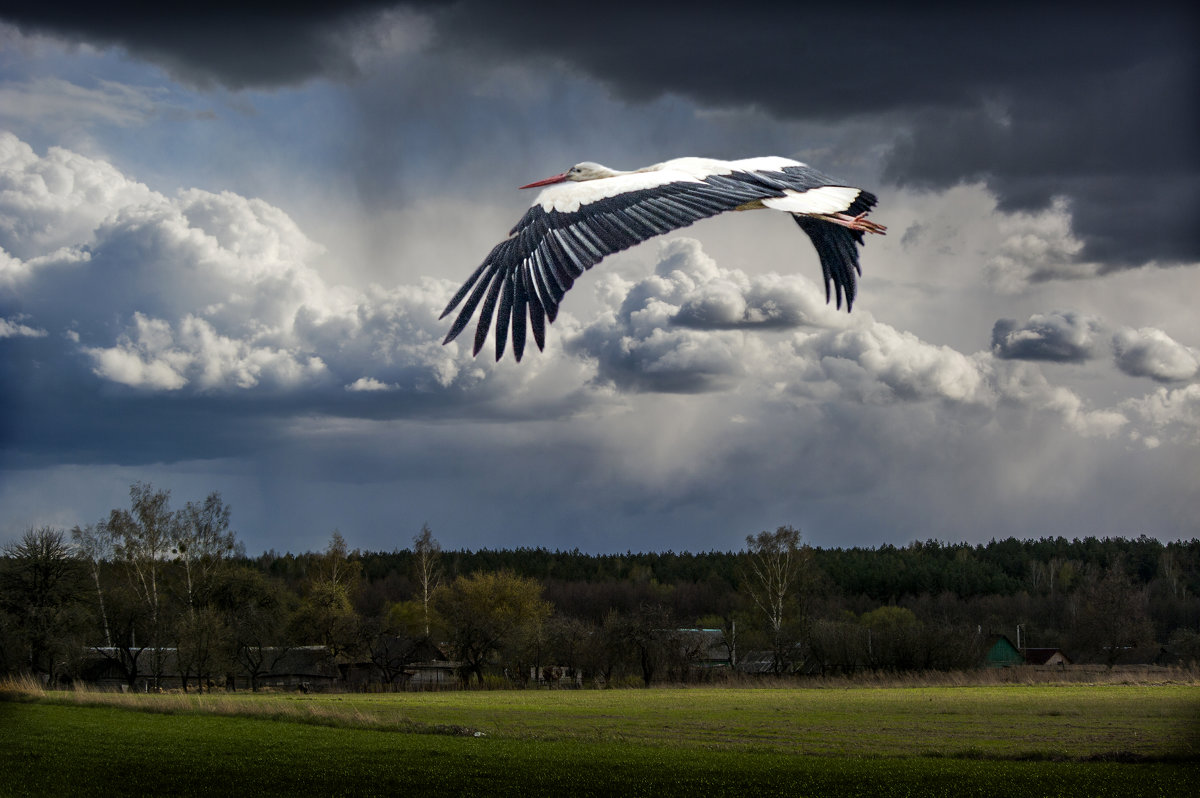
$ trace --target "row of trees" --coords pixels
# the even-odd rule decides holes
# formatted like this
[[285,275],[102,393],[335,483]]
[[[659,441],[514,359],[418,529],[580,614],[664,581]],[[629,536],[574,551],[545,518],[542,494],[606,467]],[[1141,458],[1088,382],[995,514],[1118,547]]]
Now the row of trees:
[[388,552],[351,551],[336,531],[323,552],[247,557],[231,526],[231,510],[216,493],[172,511],[169,493],[138,482],[130,489],[130,504],[97,523],[71,530],[31,529],[0,557],[0,668],[8,672],[30,671],[56,681],[77,678],[98,660],[117,668],[131,686],[143,674],[200,689],[235,672],[255,687],[292,649],[316,644],[336,663],[370,663],[383,684],[398,685],[408,664],[439,651],[461,664],[460,677],[479,682],[498,674],[520,682],[532,672],[576,673],[606,681],[685,679],[711,654],[711,638],[687,633],[688,628],[718,629],[727,659],[759,671],[816,673],[970,667],[978,663],[989,632],[1003,631],[1029,645],[1062,647],[1075,657],[1112,663],[1125,652],[1167,642],[1184,658],[1200,657],[1200,542],[1164,544],[1150,538],[1005,540],[977,546],[925,543],[873,549],[812,549],[791,526],[749,537],[739,552],[596,555],[535,549],[444,553],[427,526],[404,549]]

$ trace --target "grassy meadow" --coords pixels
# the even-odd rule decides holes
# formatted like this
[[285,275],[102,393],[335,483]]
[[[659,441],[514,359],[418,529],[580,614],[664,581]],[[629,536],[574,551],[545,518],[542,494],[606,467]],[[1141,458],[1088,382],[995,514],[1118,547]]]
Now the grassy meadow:
[[437,795],[681,795],[716,794],[825,795],[1191,795],[1200,769],[1200,690],[1190,685],[1115,684],[823,689],[661,688],[646,690],[524,691],[303,695],[289,694],[129,695],[75,691],[9,690],[0,711],[0,795],[211,793],[215,787],[248,794]]

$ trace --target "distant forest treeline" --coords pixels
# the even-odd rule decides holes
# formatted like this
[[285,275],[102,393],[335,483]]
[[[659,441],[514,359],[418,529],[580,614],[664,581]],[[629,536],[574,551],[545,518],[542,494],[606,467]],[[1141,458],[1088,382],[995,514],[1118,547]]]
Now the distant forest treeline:
[[373,668],[382,684],[395,687],[404,681],[406,662],[438,652],[460,664],[463,680],[529,673],[550,665],[598,681],[682,679],[714,657],[691,637],[670,632],[687,628],[719,629],[727,664],[753,658],[775,674],[959,668],[978,666],[989,634],[1003,633],[1021,646],[1062,648],[1073,660],[1113,664],[1132,653],[1146,662],[1166,645],[1180,661],[1200,660],[1200,540],[1163,543],[1151,537],[1011,539],[971,545],[925,541],[899,547],[812,548],[790,526],[748,537],[741,551],[596,554],[539,548],[444,552],[428,527],[413,537],[411,546],[389,552],[354,551],[336,531],[323,552],[245,555],[219,493],[173,511],[168,493],[138,482],[131,489],[131,505],[94,524],[69,530],[31,529],[0,556],[0,671],[31,671],[60,681],[80,677],[101,656],[132,685],[153,661],[156,675],[169,666],[184,685],[234,676],[254,684],[284,652],[319,645],[333,665]]
[[[811,548],[807,590],[811,612],[839,616],[848,611],[861,614],[885,605],[904,606],[928,615],[932,604],[940,605],[942,614],[973,620],[987,632],[1014,634],[1019,623],[1031,646],[1066,646],[1067,628],[1080,609],[1081,589],[1117,571],[1134,593],[1131,610],[1143,607],[1153,627],[1153,642],[1166,642],[1177,629],[1200,630],[1200,540],[1165,543],[1144,535],[1134,538],[1059,537],[1022,540],[1011,538],[979,544],[950,544],[932,540],[896,547]],[[557,611],[599,623],[610,610],[630,612],[648,601],[664,604],[679,622],[693,625],[705,617],[729,615],[746,604],[746,551],[597,554],[541,548],[444,551],[440,556],[446,578],[503,570],[538,581]],[[388,552],[353,551],[350,556],[361,563],[363,582],[356,595],[356,606],[367,615],[413,595],[416,553],[405,549]],[[270,550],[254,560],[252,565],[296,588],[303,584],[323,554],[280,554]]]
[[[962,599],[988,595],[1012,595],[1022,591],[1051,592],[1055,586],[1068,591],[1087,570],[1106,570],[1118,565],[1138,585],[1149,586],[1166,567],[1169,584],[1192,595],[1200,595],[1200,540],[1165,543],[1143,535],[1137,538],[1046,538],[1027,540],[1012,538],[980,544],[950,544],[932,540],[895,547],[812,548],[813,568],[823,576],[823,589],[880,603],[893,603],[911,597],[949,592]],[[740,588],[743,551],[595,554],[540,548],[457,550],[441,552],[442,565],[450,577],[485,571],[509,571],[551,585],[573,583],[609,583],[652,584],[666,588],[712,584],[734,592]],[[415,554],[407,548],[390,552],[352,551],[351,556],[362,563],[363,577],[392,600],[401,599],[389,591],[405,591],[406,576],[413,573]],[[251,561],[258,569],[287,581],[303,581],[322,553],[282,554],[270,550]]]

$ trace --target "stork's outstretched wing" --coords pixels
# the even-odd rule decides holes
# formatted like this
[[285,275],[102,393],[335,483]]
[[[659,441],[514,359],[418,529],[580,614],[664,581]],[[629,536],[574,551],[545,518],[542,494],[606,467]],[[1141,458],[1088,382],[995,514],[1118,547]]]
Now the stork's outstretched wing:
[[563,182],[545,189],[504,241],[500,242],[452,298],[441,317],[462,306],[443,343],[456,339],[480,307],[473,352],[479,354],[495,317],[495,359],[502,358],[510,330],[516,359],[523,357],[527,321],[539,350],[544,348],[545,324],[555,320],[562,298],[578,277],[605,257],[656,236],[730,210],[768,207],[791,213],[816,246],[824,274],[828,300],[832,283],[839,307],[844,293],[849,310],[855,296],[861,232],[820,217],[838,214],[857,216],[870,210],[877,200],[868,192],[840,184],[808,166],[783,158],[759,158],[728,162],[691,158],[673,160],[648,170],[581,182]]

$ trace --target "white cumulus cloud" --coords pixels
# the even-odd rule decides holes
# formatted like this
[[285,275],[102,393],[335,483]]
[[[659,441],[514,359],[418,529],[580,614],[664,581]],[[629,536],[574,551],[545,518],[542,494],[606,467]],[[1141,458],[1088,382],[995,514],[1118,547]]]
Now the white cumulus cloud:
[[345,386],[345,390],[353,392],[368,392],[392,390],[393,386],[384,383],[374,378],[366,377],[361,377],[352,383]]
[[33,338],[44,337],[48,334],[46,330],[31,327],[22,323],[22,317],[19,316],[14,319],[7,319],[0,316],[0,338],[19,337],[29,337]]
[[44,156],[38,156],[30,146],[8,131],[0,131],[0,249],[23,260],[47,256],[63,247],[74,247],[89,243],[96,228],[117,209],[151,202],[162,198],[145,185],[127,178],[110,164],[58,147],[51,147]]
[[1146,327],[1135,330],[1128,328],[1117,331],[1112,338],[1115,363],[1121,371],[1132,376],[1147,377],[1163,382],[1185,381],[1195,378],[1200,372],[1200,354],[1196,350],[1181,344],[1159,329]]
[[[382,394],[378,387],[431,396],[441,391],[473,401],[485,396],[530,413],[542,401],[556,402],[580,384],[585,368],[567,362],[553,337],[547,352],[518,368],[508,363],[486,368],[459,345],[442,346],[445,326],[437,317],[455,287],[450,281],[426,278],[413,285],[351,287],[328,280],[321,271],[326,253],[283,210],[264,201],[231,193],[186,189],[171,198],[127,179],[109,164],[54,147],[43,157],[8,133],[0,141],[0,299],[22,308],[21,326],[4,326],[12,335],[24,329],[59,330],[85,357],[93,376],[148,391],[221,392],[288,391],[301,400],[310,391],[314,401],[346,386],[354,393]],[[547,373],[560,368],[572,376],[564,388],[546,387]],[[554,330],[569,337],[574,323],[565,313]]]
[[725,389],[746,375],[758,373],[770,357],[768,342],[756,332],[783,330],[814,324],[836,324],[839,316],[825,304],[823,294],[813,283],[800,275],[771,273],[751,276],[740,270],[720,268],[695,239],[677,238],[660,244],[658,261],[653,274],[633,284],[611,274],[600,278],[596,291],[605,307],[570,343],[569,351],[596,360],[600,378],[627,390],[689,393]]
[[793,352],[805,367],[800,373],[803,380],[822,379],[836,383],[842,391],[870,403],[942,399],[965,403],[974,403],[987,400],[986,375],[979,356],[966,356],[949,347],[929,344],[912,335],[864,316],[863,320],[850,329],[795,336]]

